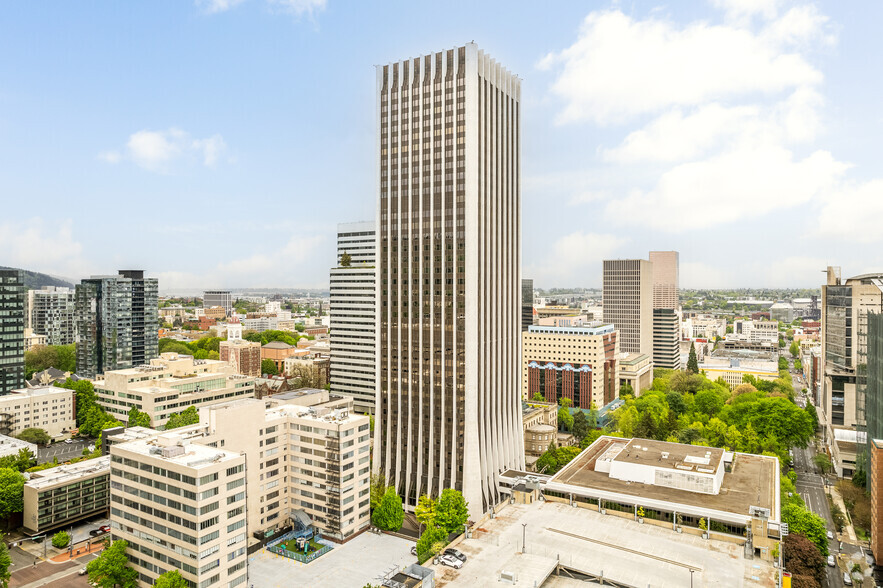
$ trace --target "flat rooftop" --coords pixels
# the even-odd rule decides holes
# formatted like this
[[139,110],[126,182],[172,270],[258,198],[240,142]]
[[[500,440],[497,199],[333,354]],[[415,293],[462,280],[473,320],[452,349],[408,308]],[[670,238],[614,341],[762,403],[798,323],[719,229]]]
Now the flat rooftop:
[[733,588],[748,586],[775,587],[777,576],[772,564],[759,559],[743,559],[743,546],[715,539],[705,540],[695,535],[674,533],[671,529],[645,524],[555,502],[535,502],[529,505],[517,504],[506,505],[495,517],[478,526],[471,537],[455,546],[467,556],[466,564],[459,570],[436,565],[436,587],[465,587],[500,585],[500,572],[513,573],[517,578],[517,586],[559,586],[557,577],[551,575],[558,564],[565,568],[596,576],[602,574],[605,579],[628,586],[678,587],[689,586],[693,569],[694,585]]
[[70,483],[82,478],[110,472],[110,456],[103,456],[98,458],[82,461],[74,464],[64,465],[31,473],[31,478],[26,482],[26,486],[39,490],[60,484]]
[[[241,458],[240,454],[226,451],[197,443],[188,442],[180,435],[173,433],[159,433],[151,437],[127,442],[114,445],[113,447],[150,457],[165,462],[191,468],[198,469],[221,462],[232,461]],[[163,447],[162,440],[172,441],[177,438],[183,440],[183,450],[181,454],[170,457],[164,457],[160,452]]]
[[[611,478],[607,473],[594,470],[595,462],[613,446],[626,440],[610,437],[601,437],[550,480],[547,485],[548,490],[560,490],[555,484],[570,486],[576,491],[580,489],[601,491],[621,495],[625,498],[643,499],[645,503],[658,501],[747,517],[752,506],[770,509],[770,521],[779,521],[780,517],[778,502],[778,462],[777,458],[734,452],[731,470],[725,473],[719,494],[707,494],[655,485],[650,485]],[[638,445],[660,444],[658,448],[674,445],[686,448],[680,455],[695,454],[703,456],[710,448],[636,439]],[[722,458],[723,451],[717,448],[718,460]],[[659,465],[655,460],[649,459],[651,465]]]
[[36,387],[11,390],[7,395],[0,395],[0,400],[8,399],[13,395],[20,398],[23,397],[36,397],[62,393],[72,393],[73,391],[68,389],[54,386],[40,386]]
[[[699,471],[703,473],[714,473],[723,459],[724,453],[723,449],[688,445],[643,439],[622,439],[623,445],[618,453],[612,457],[613,461],[647,465],[659,468],[676,469],[680,471]],[[710,472],[701,470],[711,468]]]

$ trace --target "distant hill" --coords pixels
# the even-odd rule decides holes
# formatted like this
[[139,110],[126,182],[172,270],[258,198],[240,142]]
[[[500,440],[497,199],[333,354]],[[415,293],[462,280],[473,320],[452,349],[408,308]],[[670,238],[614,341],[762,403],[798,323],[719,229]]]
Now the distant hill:
[[[52,286],[73,288],[75,285],[60,278],[58,278],[45,274],[26,270],[22,270],[24,274],[24,281],[27,289],[39,289],[45,286]],[[21,269],[0,266],[0,270],[5,269]]]

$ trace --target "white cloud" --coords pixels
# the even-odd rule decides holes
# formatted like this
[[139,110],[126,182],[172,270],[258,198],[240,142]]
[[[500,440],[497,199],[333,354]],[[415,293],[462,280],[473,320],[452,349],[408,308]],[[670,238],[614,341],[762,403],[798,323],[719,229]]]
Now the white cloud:
[[779,7],[781,3],[779,0],[712,0],[712,4],[724,10],[728,20],[734,20],[740,22],[753,17],[759,16],[765,19],[772,19],[777,15]]
[[72,278],[86,276],[91,269],[82,256],[83,248],[81,244],[74,236],[73,222],[69,219],[49,221],[40,217],[34,217],[24,222],[0,223],[0,249],[2,256],[0,264]]
[[626,243],[626,239],[613,234],[592,233],[577,231],[561,237],[552,244],[551,253],[544,257],[542,265],[527,266],[523,272],[524,276],[533,278],[540,284],[565,286],[583,283],[588,279],[595,282],[596,277],[601,275],[601,261],[609,258]]
[[316,12],[323,11],[326,5],[326,0],[268,0],[269,4],[278,8],[279,10],[293,14],[297,16],[307,15],[311,16]]
[[775,33],[758,32],[733,24],[713,25],[700,21],[681,27],[671,22],[653,18],[637,21],[619,11],[592,12],[585,18],[576,43],[560,52],[547,55],[540,63],[540,68],[561,70],[551,90],[564,100],[565,107],[558,117],[558,123],[590,121],[601,125],[624,122],[636,116],[656,113],[675,106],[695,106],[710,102],[762,94],[769,95],[800,87],[820,84],[823,75],[799,53],[791,52],[786,41],[820,34],[824,21],[793,18],[775,22]]
[[185,131],[173,127],[165,131],[142,130],[131,134],[123,151],[106,151],[99,154],[98,158],[108,163],[115,164],[124,160],[128,160],[145,169],[156,172],[170,172],[174,163],[200,160],[207,167],[214,167],[226,149],[226,144],[219,133],[204,139],[194,139]]
[[883,241],[883,232],[880,227],[880,221],[883,217],[883,179],[874,179],[866,182],[842,186],[839,190],[833,191],[825,196],[818,218],[818,225],[815,232],[823,238],[836,238],[851,242],[872,243]]
[[608,203],[604,213],[611,222],[640,224],[668,231],[677,232],[708,228],[804,203],[832,188],[849,166],[836,160],[827,151],[818,151],[801,160],[795,160],[791,152],[777,145],[749,146],[703,160],[678,165],[662,174],[654,187],[648,191],[635,190],[628,196]]
[[226,11],[236,6],[245,0],[196,0],[196,4],[206,12],[211,13],[217,13]]

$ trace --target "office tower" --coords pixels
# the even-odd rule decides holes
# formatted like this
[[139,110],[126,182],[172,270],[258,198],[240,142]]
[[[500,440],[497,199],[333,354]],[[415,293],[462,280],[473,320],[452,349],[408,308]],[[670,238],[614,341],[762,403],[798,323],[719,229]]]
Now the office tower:
[[[836,472],[842,476],[850,476],[860,464],[854,464],[850,458],[842,460],[838,440],[853,444],[857,441],[847,437],[865,429],[865,405],[868,359],[868,316],[870,312],[878,313],[883,311],[883,273],[865,274],[842,280],[839,267],[827,267],[827,284],[822,286],[821,328],[822,358],[824,365],[821,384],[822,394],[820,406],[824,414],[819,416],[824,423],[826,440],[831,448]],[[860,459],[865,455],[861,450],[855,458]]]
[[679,306],[679,253],[675,251],[650,251],[648,260],[652,263],[653,281],[653,307],[677,310]]
[[[522,395],[528,402],[538,393],[542,395],[544,401],[558,403],[563,398],[569,399],[573,407],[582,409],[601,408],[618,397],[617,366],[618,349],[616,332],[613,325],[575,319],[565,325],[557,326],[531,326],[527,332],[522,333]],[[569,321],[562,317],[559,321]]]
[[524,468],[519,379],[521,290],[520,147],[520,80],[471,43],[461,47],[377,67],[378,193],[378,354],[377,421],[374,465],[403,497],[406,508],[412,511],[420,494],[438,495],[445,487],[463,491],[474,520],[500,500],[496,475],[508,468]]
[[76,286],[75,301],[77,328],[77,367],[78,375],[91,378],[108,370],[124,369],[146,364],[158,354],[158,281],[154,278],[144,278],[142,270],[121,270],[118,276],[95,276],[84,280]]
[[23,273],[19,270],[0,270],[0,395],[15,389],[25,388],[24,356],[25,300],[26,300]]
[[208,309],[215,307],[219,307],[223,308],[227,316],[231,313],[233,306],[233,299],[230,290],[209,290],[204,291],[203,300],[203,308]]
[[[337,265],[330,270],[330,380],[332,391],[353,398],[355,410],[364,413],[375,414],[376,374],[376,347],[375,343],[376,323],[376,237],[375,222],[339,223],[337,241]],[[344,255],[350,256],[348,261],[344,259]]]
[[524,333],[533,323],[533,304],[534,298],[533,283],[533,279],[522,279],[522,299],[521,322],[521,329]]
[[[874,454],[872,442],[876,439],[878,444],[883,444],[883,410],[883,315],[879,312],[869,312],[867,318],[867,375],[865,399],[865,410],[867,453],[870,457]],[[870,470],[866,469],[868,483],[873,479],[883,482],[883,471],[874,468],[879,464],[872,462]],[[881,504],[877,501],[875,510],[883,508]]]
[[644,353],[652,357],[653,349],[652,333],[653,287],[652,265],[648,260],[632,259],[628,260],[604,260],[603,265],[603,310],[604,322],[612,323],[619,334],[620,351],[628,353]]
[[653,313],[653,367],[678,370],[681,368],[680,347],[679,340],[680,320],[676,311],[668,308],[654,308]]
[[75,343],[76,331],[74,290],[69,288],[46,286],[39,290],[29,290],[27,294],[28,298],[27,326],[32,329],[34,333],[47,336],[47,345],[66,345]]

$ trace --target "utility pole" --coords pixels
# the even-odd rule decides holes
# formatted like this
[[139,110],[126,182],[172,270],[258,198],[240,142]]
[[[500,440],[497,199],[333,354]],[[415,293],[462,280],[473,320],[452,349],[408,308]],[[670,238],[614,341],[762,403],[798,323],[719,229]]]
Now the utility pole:
[[523,529],[522,553],[523,554],[525,553],[526,545],[525,547],[526,533],[526,523],[522,523]]

